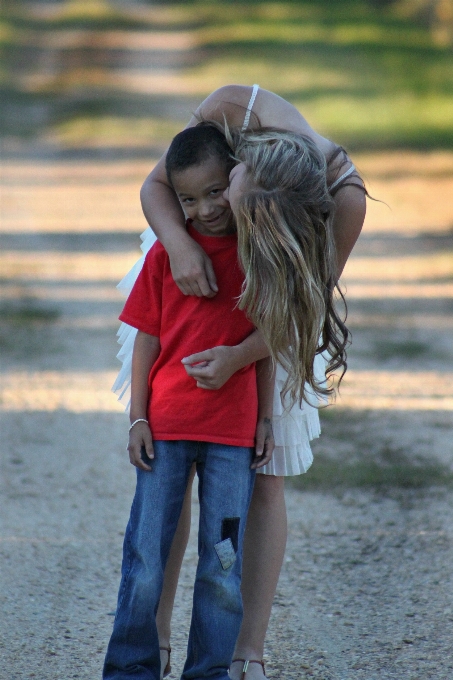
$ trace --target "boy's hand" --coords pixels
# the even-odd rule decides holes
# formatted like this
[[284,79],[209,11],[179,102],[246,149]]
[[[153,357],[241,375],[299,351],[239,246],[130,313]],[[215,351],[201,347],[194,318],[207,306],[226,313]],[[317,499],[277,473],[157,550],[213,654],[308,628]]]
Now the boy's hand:
[[221,388],[238,369],[235,359],[234,347],[228,346],[219,346],[185,357],[182,361],[189,376],[193,377],[196,381],[198,387],[209,390],[216,390]]
[[154,454],[151,431],[147,423],[143,422],[138,422],[129,433],[129,441],[127,449],[128,451],[131,464],[140,469],[146,471],[150,471],[152,470],[151,466],[147,464],[145,456],[149,459],[154,459]]
[[258,420],[255,438],[255,456],[250,469],[256,469],[264,466],[270,461],[275,445],[272,427],[272,420],[269,418],[263,418]]

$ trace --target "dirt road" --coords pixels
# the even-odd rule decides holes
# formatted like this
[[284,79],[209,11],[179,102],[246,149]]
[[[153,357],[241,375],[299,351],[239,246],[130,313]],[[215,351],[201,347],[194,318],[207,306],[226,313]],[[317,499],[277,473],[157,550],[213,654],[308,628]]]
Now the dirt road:
[[[375,195],[392,205],[390,214],[382,203],[371,205],[370,217],[345,274],[354,342],[350,354],[350,370],[338,405],[327,409],[312,471],[287,490],[290,530],[287,555],[273,611],[266,650],[269,678],[288,680],[426,680],[449,680],[453,675],[451,648],[453,628],[453,447],[452,443],[453,379],[452,209],[444,199],[453,189],[451,154],[381,154],[357,157]],[[113,287],[138,255],[138,235],[144,227],[138,203],[138,190],[152,160],[85,148],[82,161],[58,153],[59,140],[47,135],[35,148],[11,144],[2,171],[0,379],[1,467],[0,508],[0,680],[98,679],[114,613],[123,538],[135,477],[125,452],[127,419],[109,391],[117,367],[115,333],[122,300]],[[195,534],[193,530],[180,584],[173,626],[174,679],[183,663],[196,554]],[[178,91],[178,50],[191,48],[185,32],[167,54],[166,96]],[[193,107],[190,99],[159,100],[161,117],[169,105],[182,118]],[[127,63],[131,70],[143,56],[137,48]]]

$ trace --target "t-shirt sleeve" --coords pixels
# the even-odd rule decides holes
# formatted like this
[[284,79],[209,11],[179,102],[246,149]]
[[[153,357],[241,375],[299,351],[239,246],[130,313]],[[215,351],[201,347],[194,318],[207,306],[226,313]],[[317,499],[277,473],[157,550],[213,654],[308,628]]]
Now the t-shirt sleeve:
[[156,243],[147,254],[141,271],[127,300],[119,319],[145,333],[158,337],[160,336],[162,308],[162,291],[164,262],[166,254],[160,243]]

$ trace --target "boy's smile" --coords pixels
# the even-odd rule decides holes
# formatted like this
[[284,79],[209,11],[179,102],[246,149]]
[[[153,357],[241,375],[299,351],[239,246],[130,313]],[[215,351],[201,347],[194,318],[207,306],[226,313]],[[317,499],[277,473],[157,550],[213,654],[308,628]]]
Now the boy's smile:
[[215,157],[211,157],[201,163],[173,173],[171,178],[173,186],[183,209],[187,217],[192,220],[192,225],[200,234],[212,236],[223,236],[235,233],[234,219],[228,202],[223,195],[229,184],[229,174],[223,163]]

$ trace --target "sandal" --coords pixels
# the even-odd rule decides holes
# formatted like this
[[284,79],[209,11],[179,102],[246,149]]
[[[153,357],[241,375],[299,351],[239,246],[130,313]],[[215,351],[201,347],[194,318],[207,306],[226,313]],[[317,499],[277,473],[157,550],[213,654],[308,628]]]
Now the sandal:
[[168,655],[168,660],[163,672],[163,677],[165,677],[169,675],[171,671],[171,647],[160,646],[159,649],[162,651],[167,651]]
[[253,660],[237,658],[232,660],[232,663],[239,661],[243,663],[242,673],[241,680],[245,680],[248,667],[250,663],[257,663],[261,665],[263,669],[263,673],[266,678],[265,671],[265,666],[263,661],[261,660]]

